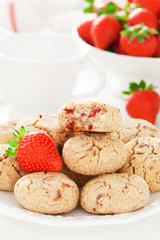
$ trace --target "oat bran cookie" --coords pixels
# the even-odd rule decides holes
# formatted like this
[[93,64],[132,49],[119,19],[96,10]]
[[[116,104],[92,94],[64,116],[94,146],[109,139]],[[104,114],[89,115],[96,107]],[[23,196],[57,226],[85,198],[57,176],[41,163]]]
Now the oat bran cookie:
[[118,129],[119,139],[125,143],[129,142],[130,141],[135,138],[142,137],[155,137],[160,138],[160,135],[157,128],[152,124],[149,122],[145,120],[140,119],[136,119],[130,118],[132,119],[129,119],[122,121],[122,124],[120,128]]
[[0,144],[8,144],[8,140],[12,139],[13,141],[14,139],[14,137],[12,133],[13,131],[13,127],[14,129],[16,125],[18,121],[19,120],[10,120],[12,121],[8,121],[4,123],[0,124]]
[[66,105],[59,111],[58,117],[59,123],[63,129],[67,131],[71,131],[92,132],[111,132],[115,131],[120,127],[122,119],[121,118],[120,110],[117,108],[113,106],[104,104],[104,103],[93,101],[83,101],[81,102],[73,102]]
[[25,118],[21,120],[17,123],[16,128],[18,130],[20,130],[21,126],[24,126],[26,130],[30,132],[39,131],[46,133],[52,140],[54,142],[57,149],[60,153],[62,150],[62,148],[64,144],[69,138],[73,136],[73,133],[69,132],[65,132],[60,126],[58,122],[57,116],[46,114],[42,113],[44,114],[34,114]]
[[145,180],[148,184],[151,192],[155,192],[160,190],[160,139],[156,138],[146,137],[142,138],[132,140],[128,143],[126,145],[127,148],[129,153],[127,162],[124,165],[119,171],[119,172],[124,173],[133,173],[145,179]]
[[40,172],[36,173],[32,173],[27,175],[23,177],[16,183],[14,191],[15,196],[18,202],[25,208],[31,211],[47,214],[55,214],[66,213],[72,210],[77,206],[79,199],[79,191],[77,185],[68,177],[61,173],[47,172],[49,173]]
[[81,194],[80,200],[82,208],[89,212],[96,214],[117,214],[129,212],[134,211],[143,207],[148,203],[149,199],[149,189],[147,183],[140,177],[135,175],[127,174],[106,174],[93,179],[86,184],[83,188]]
[[18,180],[20,178],[26,174],[21,168],[18,163],[15,156],[8,156],[6,152],[7,148],[8,150],[9,145],[5,144],[0,144],[0,190],[8,191],[12,191],[14,190],[14,186],[15,184]]
[[68,168],[75,172],[85,175],[100,175],[100,174],[113,172],[117,170],[123,166],[127,160],[127,151],[124,143],[111,137],[113,135],[109,134],[99,133],[101,134],[93,133],[83,133],[73,137],[68,140],[64,145],[62,153],[63,159]]

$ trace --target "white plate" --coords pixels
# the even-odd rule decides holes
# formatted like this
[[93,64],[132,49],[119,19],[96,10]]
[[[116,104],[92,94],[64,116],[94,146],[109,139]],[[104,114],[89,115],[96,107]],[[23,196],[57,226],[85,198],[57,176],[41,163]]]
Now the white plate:
[[0,192],[0,214],[16,219],[28,221],[34,223],[42,224],[44,225],[58,227],[64,227],[93,226],[100,226],[118,224],[122,224],[132,222],[160,213],[160,192],[152,194],[150,198],[150,203],[144,208],[131,213],[122,214],[116,215],[104,215],[102,216],[89,214],[82,210],[80,207],[76,209],[68,214],[60,215],[52,216],[54,215],[47,215],[35,213],[28,211],[24,209],[19,205],[14,197],[14,193],[4,192]]

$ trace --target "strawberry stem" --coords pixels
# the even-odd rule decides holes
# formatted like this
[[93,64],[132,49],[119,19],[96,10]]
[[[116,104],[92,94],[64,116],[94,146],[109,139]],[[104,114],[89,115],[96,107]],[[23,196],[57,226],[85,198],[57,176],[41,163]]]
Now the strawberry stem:
[[154,29],[152,29],[148,27],[143,24],[138,24],[134,26],[129,27],[127,26],[126,25],[126,29],[122,31],[121,30],[121,35],[126,36],[130,36],[129,42],[132,43],[132,42],[136,37],[140,43],[144,43],[146,41],[144,40],[149,38],[149,34],[156,35],[158,34],[158,31]]
[[[6,151],[6,154],[7,152],[8,156],[11,156],[16,155],[18,146],[19,146],[19,143],[22,138],[24,138],[24,137],[26,133],[25,129],[23,126],[20,128],[20,132],[15,129],[14,130],[13,128],[14,132],[12,132],[13,136],[15,137],[16,141],[12,140],[9,140],[8,142],[10,146]],[[17,136],[16,134],[17,132]]]
[[152,90],[158,87],[156,86],[155,86],[152,84],[151,84],[148,86],[147,86],[145,81],[143,80],[142,79],[139,83],[133,82],[132,81],[129,85],[129,91],[123,91],[122,94],[129,95],[133,92],[135,91],[146,90]]

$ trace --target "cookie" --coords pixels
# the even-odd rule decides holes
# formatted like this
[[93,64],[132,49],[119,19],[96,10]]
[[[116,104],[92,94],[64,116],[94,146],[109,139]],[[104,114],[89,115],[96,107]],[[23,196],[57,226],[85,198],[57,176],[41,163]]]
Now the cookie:
[[67,131],[72,131],[91,132],[111,132],[115,131],[120,127],[122,119],[121,118],[120,110],[118,108],[98,102],[94,101],[86,101],[81,102],[73,102],[68,104],[61,109],[58,115],[59,125],[60,123],[61,127]]
[[129,119],[122,121],[122,124],[120,128],[118,129],[119,139],[125,143],[129,142],[130,141],[135,138],[140,137],[155,137],[160,138],[160,135],[157,128],[152,124],[149,122],[145,120],[140,119],[136,119],[130,118],[132,119]]
[[63,146],[66,141],[72,136],[73,136],[73,133],[69,132],[65,132],[60,126],[58,122],[57,116],[46,114],[35,114],[21,120],[17,123],[16,128],[18,130],[20,130],[21,126],[24,126],[26,130],[30,132],[39,131],[46,133],[52,140],[55,144],[56,147],[59,152],[61,152]]
[[143,207],[148,203],[149,199],[149,189],[147,183],[140,177],[135,175],[127,174],[110,174],[106,175],[103,175],[93,179],[86,184],[83,188],[81,194],[80,200],[82,208],[91,213],[98,214],[118,214],[123,213],[130,212],[134,211]]
[[66,165],[66,164],[63,163],[63,167],[61,171],[61,173],[65,174],[66,175],[74,181],[77,185],[77,186],[81,188],[82,187],[90,180],[95,177],[93,176],[89,176],[76,173],[69,169]]
[[100,175],[100,174],[113,172],[117,170],[123,166],[127,160],[127,153],[125,145],[119,140],[113,139],[111,134],[106,134],[102,133],[98,134],[94,133],[83,133],[73,137],[68,140],[64,145],[62,153],[63,159],[68,168],[77,173],[85,175]]
[[127,143],[126,146],[129,153],[127,162],[124,165],[119,171],[119,172],[124,173],[133,173],[145,179],[149,186],[151,192],[155,192],[160,190],[160,139],[156,138],[143,137],[145,138],[134,139]]
[[8,191],[12,191],[14,190],[14,186],[15,184],[18,180],[20,178],[26,174],[20,167],[17,161],[15,156],[8,156],[6,153],[7,148],[8,150],[8,145],[6,144],[0,144],[0,190]]
[[31,211],[47,214],[55,214],[66,213],[72,210],[77,206],[79,199],[79,191],[77,185],[68,177],[61,173],[57,173],[49,172],[47,173],[41,172],[37,173],[33,173],[23,177],[16,183],[14,191],[15,196],[18,202],[25,208]]
[[16,125],[18,121],[19,120],[11,120],[13,121],[9,121],[2,124],[0,124],[0,144],[6,144],[9,142],[7,141],[11,139],[13,140],[14,138],[13,133],[12,135],[13,129],[13,127],[14,129]]

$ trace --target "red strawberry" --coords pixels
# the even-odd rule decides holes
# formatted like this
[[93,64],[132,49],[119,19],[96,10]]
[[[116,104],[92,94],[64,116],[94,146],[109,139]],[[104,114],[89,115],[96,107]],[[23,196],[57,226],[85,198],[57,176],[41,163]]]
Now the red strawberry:
[[46,171],[57,172],[61,170],[62,168],[62,161],[59,155],[53,142],[46,134],[37,132],[35,133],[29,133],[25,135],[25,131],[24,127],[21,127],[20,132],[20,133],[16,130],[15,130],[18,134],[13,133],[17,141],[11,140],[9,140],[9,145],[12,147],[9,147],[6,151],[8,155],[16,155],[17,153],[17,161],[23,170],[27,172],[33,172]]
[[128,20],[128,24],[129,26],[133,26],[141,23],[149,27],[150,28],[157,29],[157,26],[158,22],[156,17],[150,10],[143,8],[138,8],[134,10],[129,14]]
[[78,26],[77,30],[80,37],[86,42],[91,45],[93,45],[93,40],[91,34],[91,28],[94,18],[95,20],[95,15],[93,18],[84,22]]
[[94,46],[100,49],[106,49],[111,45],[113,44],[118,40],[122,27],[118,20],[111,16],[106,14],[105,14],[98,17],[94,20],[91,28],[91,32],[94,44]]
[[121,47],[119,43],[120,42],[116,43],[113,47],[113,48],[116,53],[125,55],[125,53]]
[[155,57],[160,57],[160,33],[158,36],[158,44],[157,49],[155,55]]
[[153,12],[156,16],[159,16],[160,12],[160,0],[133,0],[131,1],[137,4],[139,4],[143,7],[148,9]]
[[146,26],[142,25],[144,24],[139,24],[129,28],[121,32],[120,43],[120,45],[123,51],[128,55],[132,56],[147,57],[151,57],[155,54],[157,47],[157,38],[153,35],[158,33],[155,29],[151,29]]
[[126,109],[129,115],[134,118],[138,118],[146,120],[154,124],[158,113],[160,108],[160,97],[158,93],[157,93],[153,90],[154,88],[153,84],[151,84],[147,87],[145,82],[142,79],[139,84],[132,82],[129,87],[130,91],[126,91],[122,93],[125,94],[131,94],[128,100],[126,105]]

